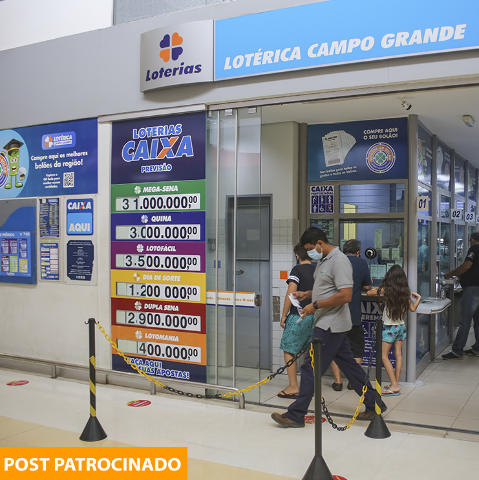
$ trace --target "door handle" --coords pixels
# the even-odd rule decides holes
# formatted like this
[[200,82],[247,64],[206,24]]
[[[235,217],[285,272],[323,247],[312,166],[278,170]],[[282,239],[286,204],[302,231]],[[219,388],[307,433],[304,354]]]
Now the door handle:
[[254,300],[254,305],[260,307],[262,306],[262,295],[260,294],[256,294]]
[[244,274],[244,270],[237,270],[236,273],[236,275],[240,275]]

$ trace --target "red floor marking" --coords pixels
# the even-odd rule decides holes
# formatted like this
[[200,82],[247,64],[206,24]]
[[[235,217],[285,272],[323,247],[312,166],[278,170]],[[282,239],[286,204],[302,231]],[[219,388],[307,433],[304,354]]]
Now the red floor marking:
[[29,383],[29,381],[23,380],[19,380],[17,381],[13,381],[6,384],[6,385],[13,386],[18,386],[25,385]]
[[[315,416],[313,415],[309,415],[311,416],[305,416],[305,423],[310,424],[315,424]],[[323,416],[322,418],[322,422],[323,424],[326,420]]]
[[151,404],[151,402],[146,400],[134,400],[136,401],[131,401],[127,403],[128,406],[135,407],[142,407],[147,406]]

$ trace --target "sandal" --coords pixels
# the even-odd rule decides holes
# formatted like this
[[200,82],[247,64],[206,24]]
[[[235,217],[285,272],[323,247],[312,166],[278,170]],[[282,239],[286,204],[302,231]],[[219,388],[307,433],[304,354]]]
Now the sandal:
[[388,389],[382,392],[382,396],[397,396],[401,395],[400,391],[398,392],[394,392]]
[[276,395],[280,398],[293,399],[297,399],[298,395],[299,392],[295,394],[288,394],[284,392],[284,390],[279,393]]

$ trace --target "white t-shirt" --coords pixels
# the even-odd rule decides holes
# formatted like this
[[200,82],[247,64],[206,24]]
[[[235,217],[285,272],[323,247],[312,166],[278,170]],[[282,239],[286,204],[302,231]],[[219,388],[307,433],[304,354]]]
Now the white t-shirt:
[[405,323],[403,318],[397,321],[392,320],[389,316],[386,308],[384,308],[382,320],[384,325],[402,325]]

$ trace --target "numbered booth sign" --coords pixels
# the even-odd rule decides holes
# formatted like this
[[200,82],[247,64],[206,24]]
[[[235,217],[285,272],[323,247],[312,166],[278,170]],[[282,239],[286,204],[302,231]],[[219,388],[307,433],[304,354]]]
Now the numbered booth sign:
[[428,212],[429,210],[429,197],[424,195],[421,195],[417,197],[417,211],[420,212]]
[[469,223],[476,223],[476,218],[475,214],[471,212],[467,212],[465,216],[465,221]]
[[451,209],[451,219],[457,221],[462,221],[463,219],[463,211],[459,209]]

